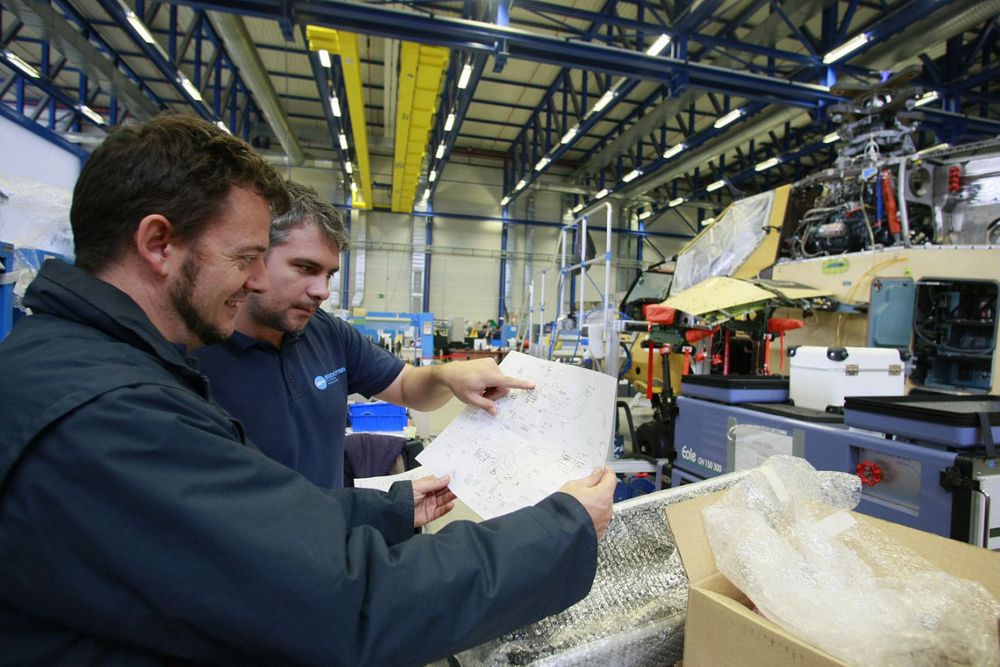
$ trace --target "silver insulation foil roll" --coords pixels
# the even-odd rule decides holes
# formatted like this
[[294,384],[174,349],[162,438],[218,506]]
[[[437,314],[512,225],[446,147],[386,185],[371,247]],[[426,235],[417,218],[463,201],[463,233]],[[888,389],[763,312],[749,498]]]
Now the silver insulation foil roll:
[[671,665],[682,659],[684,627],[688,597],[688,580],[664,512],[666,506],[729,487],[746,473],[738,472],[638,497],[616,504],[613,518],[599,546],[597,573],[589,596],[568,609],[455,656],[462,667],[523,665],[554,666],[568,665],[619,666]]

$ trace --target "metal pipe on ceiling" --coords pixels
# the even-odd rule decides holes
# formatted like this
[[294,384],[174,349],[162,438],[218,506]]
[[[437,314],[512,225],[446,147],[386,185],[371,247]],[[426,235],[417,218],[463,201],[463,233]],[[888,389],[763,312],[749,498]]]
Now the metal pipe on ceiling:
[[853,59],[851,63],[877,69],[893,67],[914,57],[926,50],[928,45],[942,42],[995,18],[1000,12],[1000,0],[960,0],[949,3],[923,20],[916,23],[890,41],[876,45],[866,52]]
[[236,65],[244,82],[252,93],[261,110],[293,165],[301,165],[306,158],[282,108],[270,77],[266,71],[241,17],[236,15],[213,11],[208,11],[207,15],[224,43],[229,56]]
[[[227,5],[231,11],[276,19],[291,15],[296,21],[345,30],[355,30],[367,34],[442,46],[488,55],[494,55],[498,44],[506,44],[510,58],[539,62],[644,80],[667,81],[675,74],[687,75],[690,87],[755,97],[783,104],[811,106],[820,101],[835,102],[839,99],[823,86],[798,82],[747,72],[740,72],[681,59],[650,55],[618,47],[579,42],[476,21],[430,16],[375,5],[331,0],[321,3],[292,0],[264,3],[253,0],[235,0]],[[199,6],[192,0],[173,0],[173,4]]]
[[119,71],[114,63],[89,42],[85,36],[71,26],[66,19],[45,3],[8,0],[4,5],[19,18],[23,24],[35,29],[64,55],[76,67],[98,82],[104,91],[116,96],[123,101],[130,112],[140,119],[150,118],[160,111],[159,105],[147,97],[126,75]]

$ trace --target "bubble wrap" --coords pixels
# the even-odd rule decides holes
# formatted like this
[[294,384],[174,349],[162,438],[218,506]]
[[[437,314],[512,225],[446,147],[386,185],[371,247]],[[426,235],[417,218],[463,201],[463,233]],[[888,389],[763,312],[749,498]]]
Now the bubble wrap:
[[855,474],[816,471],[805,459],[775,455],[727,491],[720,501],[704,510],[706,533],[720,572],[749,597],[763,615],[795,635],[850,664],[887,666],[1000,665],[998,630],[1000,605],[981,584],[946,574],[907,547],[891,539],[876,525],[857,521],[847,512],[860,501],[860,481]]
[[598,567],[593,586],[587,597],[565,611],[459,654],[456,658],[463,667],[478,665],[568,665],[619,666],[670,665],[682,659],[683,631],[687,605],[688,580],[664,514],[665,506],[729,487],[746,473],[732,473],[701,482],[638,497],[616,505],[614,516],[598,548]]
[[15,248],[22,247],[51,251],[72,257],[73,243],[69,215],[72,193],[65,189],[12,175],[0,173],[0,240],[12,244]]

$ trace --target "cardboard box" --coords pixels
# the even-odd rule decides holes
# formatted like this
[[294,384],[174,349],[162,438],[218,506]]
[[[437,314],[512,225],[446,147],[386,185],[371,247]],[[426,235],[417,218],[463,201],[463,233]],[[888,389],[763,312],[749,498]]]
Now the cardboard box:
[[[723,492],[705,495],[665,508],[690,583],[689,600],[686,620],[683,663],[685,667],[736,665],[767,665],[771,667],[791,666],[802,667],[845,665],[842,661],[799,639],[752,610],[754,604],[717,570],[704,528],[702,509],[718,501]],[[912,549],[942,570],[963,578],[978,581],[1000,600],[1000,553],[988,550],[852,512],[856,520],[877,524],[887,535]]]

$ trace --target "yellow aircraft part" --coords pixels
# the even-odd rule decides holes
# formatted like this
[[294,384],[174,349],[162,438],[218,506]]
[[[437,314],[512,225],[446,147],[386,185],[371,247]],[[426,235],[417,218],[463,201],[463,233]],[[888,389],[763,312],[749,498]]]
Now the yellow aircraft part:
[[774,299],[774,294],[749,282],[721,276],[716,276],[707,279],[676,295],[671,295],[661,305],[696,316],[702,316],[709,312],[729,309]]
[[355,33],[308,25],[306,31],[309,49],[314,50],[324,49],[333,54],[339,55],[351,122],[352,138],[358,164],[355,174],[359,185],[358,189],[352,193],[352,203],[355,208],[370,209],[373,201],[371,170],[367,134],[367,127],[360,66],[361,62],[358,45],[358,35]]
[[791,188],[790,184],[776,188],[768,222],[768,233],[764,239],[757,248],[731,276],[737,278],[755,278],[759,273],[775,264],[778,254],[781,229],[787,210]]
[[412,210],[427,144],[432,128],[435,111],[444,81],[444,75],[449,59],[448,48],[428,46],[407,42],[401,44],[399,82],[393,167],[391,208],[393,212],[407,213]]
[[[892,248],[805,259],[775,264],[773,275],[774,280],[787,280],[828,290],[835,298],[849,304],[869,303],[873,280],[880,278],[912,278],[915,282],[924,279],[1000,281],[1000,248],[986,246],[970,247],[948,246],[915,246],[910,248]],[[867,318],[865,314],[821,313],[806,328],[788,332],[784,345],[865,346],[867,339]],[[1000,354],[994,354],[991,370],[991,394],[1000,393]]]

